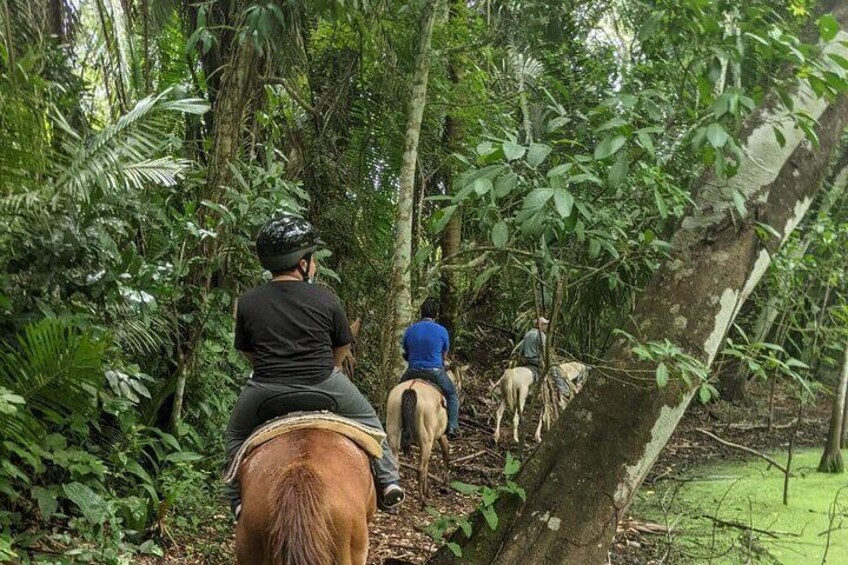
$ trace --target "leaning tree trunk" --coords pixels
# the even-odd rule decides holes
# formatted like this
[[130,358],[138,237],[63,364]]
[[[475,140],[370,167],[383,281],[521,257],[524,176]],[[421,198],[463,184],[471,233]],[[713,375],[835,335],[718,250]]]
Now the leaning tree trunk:
[[405,328],[412,320],[411,276],[412,222],[414,188],[419,139],[426,100],[428,81],[430,48],[437,0],[428,0],[422,9],[418,39],[418,45],[410,101],[408,106],[404,149],[399,181],[396,236],[392,272],[392,290],[394,294],[394,338],[389,346],[392,353],[392,366],[396,373],[403,367],[399,352],[399,342]]
[[846,408],[846,390],[848,390],[848,346],[846,346],[844,361],[842,370],[834,399],[827,440],[818,470],[827,473],[842,473],[844,468],[841,450],[843,423],[843,419]]
[[847,398],[843,408],[841,436],[842,446],[840,446],[844,449],[848,449],[848,400]]
[[[742,133],[743,156],[737,176],[723,182],[706,172],[694,194],[695,207],[674,236],[672,256],[659,268],[633,310],[627,330],[642,343],[669,340],[707,366],[712,363],[736,314],[771,263],[771,257],[801,221],[821,186],[832,154],[848,121],[848,103],[843,96],[833,101],[818,99],[805,83],[789,91],[797,111],[806,111],[816,120],[820,146],[812,147],[772,98],[747,121]],[[562,563],[603,564],[618,522],[684,413],[696,389],[677,379],[664,389],[657,389],[651,376],[656,367],[636,360],[630,342],[620,337],[605,354],[605,371],[587,383],[519,474],[519,481],[526,491],[526,503],[514,496],[504,497],[495,504],[500,521],[493,532],[478,517],[470,540],[459,531],[451,540],[461,545],[464,561],[472,563]],[[745,196],[749,213],[746,219],[735,218],[730,196],[737,189]],[[756,229],[758,223],[768,223],[781,237],[762,242]],[[848,50],[838,43],[847,37],[842,33],[827,49],[848,57]],[[787,141],[782,148],[775,142],[772,126],[780,128]],[[443,548],[432,562],[452,562],[456,559]],[[848,9],[840,7],[837,16],[841,22],[848,21]]]

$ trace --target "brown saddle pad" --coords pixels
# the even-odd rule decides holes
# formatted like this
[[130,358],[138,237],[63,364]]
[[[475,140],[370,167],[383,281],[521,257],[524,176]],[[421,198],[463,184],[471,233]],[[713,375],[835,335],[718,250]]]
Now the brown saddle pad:
[[373,458],[381,458],[383,453],[381,444],[385,437],[385,433],[378,429],[372,428],[330,412],[302,412],[289,414],[265,423],[254,431],[244,443],[235,455],[225,471],[223,478],[225,483],[230,483],[236,478],[240,464],[248,456],[251,451],[270,440],[287,433],[303,429],[317,429],[326,430],[338,433],[350,439]]

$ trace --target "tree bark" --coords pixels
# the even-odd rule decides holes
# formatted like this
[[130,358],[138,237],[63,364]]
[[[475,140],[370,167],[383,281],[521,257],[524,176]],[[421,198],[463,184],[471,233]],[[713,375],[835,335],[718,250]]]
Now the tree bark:
[[827,439],[822,457],[818,468],[819,472],[832,473],[841,473],[845,470],[841,453],[843,419],[846,408],[846,390],[848,390],[848,346],[846,346],[844,361],[833,404]]
[[[447,329],[451,338],[455,339],[456,333],[459,327],[459,287],[456,270],[446,269],[441,272],[440,301],[441,322]],[[462,232],[462,218],[461,209],[457,209],[445,227],[440,244],[442,259],[456,255],[460,251]],[[445,155],[450,155],[457,150],[464,136],[461,119],[450,111],[445,118],[443,141]],[[458,50],[452,50],[448,59],[448,78],[455,93],[460,83],[461,74]],[[455,23],[466,8],[463,0],[452,0],[449,12],[449,22]],[[451,193],[454,174],[452,165],[445,163],[441,176],[447,193]]]
[[257,81],[259,58],[251,41],[235,39],[239,42],[232,52],[232,58],[226,62],[216,99],[212,108],[214,128],[212,134],[212,149],[208,166],[206,189],[206,198],[215,201],[220,197],[221,188],[229,184],[232,179],[230,166],[237,158],[243,131],[243,118]]
[[390,345],[395,372],[402,370],[399,343],[405,329],[412,319],[411,279],[413,198],[419,140],[428,86],[430,48],[437,0],[427,0],[422,10],[418,38],[418,51],[416,56],[411,95],[408,107],[404,151],[400,172],[397,211],[397,223],[392,273],[392,290],[394,294],[394,338]]
[[[626,330],[641,343],[669,340],[709,367],[735,317],[771,262],[771,257],[802,220],[827,173],[829,160],[848,121],[848,103],[843,96],[834,101],[818,99],[805,83],[789,92],[798,110],[808,111],[816,121],[820,145],[814,149],[771,98],[747,121],[741,135],[744,156],[736,176],[724,182],[705,172],[693,196],[695,206],[674,236],[672,256],[659,269],[636,304]],[[522,470],[518,480],[527,492],[526,504],[514,496],[504,497],[495,505],[500,521],[494,532],[478,519],[469,540],[459,533],[451,540],[462,545],[463,561],[478,563],[603,563],[621,517],[685,411],[696,390],[677,379],[664,388],[657,390],[653,376],[655,365],[638,361],[631,351],[632,343],[620,337],[605,354],[605,371],[587,383]],[[730,195],[735,189],[744,195],[749,213],[744,221],[734,216]],[[763,243],[756,232],[757,221],[767,223],[781,235]],[[827,49],[844,57],[848,50],[838,42],[847,35],[841,34]],[[779,127],[788,142],[781,148],[775,141],[771,126]],[[455,558],[444,549],[433,558],[434,563],[454,562]],[[848,19],[848,9],[841,7],[834,13],[843,26]]]

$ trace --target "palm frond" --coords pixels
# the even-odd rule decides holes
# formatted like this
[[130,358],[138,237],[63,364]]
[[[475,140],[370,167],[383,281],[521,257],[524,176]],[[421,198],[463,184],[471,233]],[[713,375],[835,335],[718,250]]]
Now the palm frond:
[[[164,113],[188,113],[199,114],[206,111],[207,106],[198,99],[170,99],[170,90],[143,98],[127,113],[111,125],[82,142],[71,139],[65,143],[65,151],[69,156],[69,162],[57,165],[54,187],[56,194],[65,195],[87,202],[97,193],[114,194],[131,187],[139,187],[145,183],[173,185],[189,162],[167,156],[157,158],[166,148],[171,139],[170,128],[161,118]],[[58,123],[64,130],[70,127],[65,123]]]

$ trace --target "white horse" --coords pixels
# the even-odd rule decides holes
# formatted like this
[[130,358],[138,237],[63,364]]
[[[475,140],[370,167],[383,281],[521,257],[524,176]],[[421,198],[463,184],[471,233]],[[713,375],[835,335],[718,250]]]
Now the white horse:
[[[500,428],[503,415],[507,407],[514,412],[513,419],[513,440],[518,443],[518,433],[520,418],[523,413],[526,401],[533,386],[533,372],[528,367],[517,367],[506,370],[494,388],[500,387],[500,403],[497,411],[494,438],[497,443],[500,438]],[[581,362],[567,362],[556,366],[565,381],[574,393],[578,392],[582,385],[589,367]],[[543,420],[541,417],[534,436],[537,443],[541,441],[541,431]],[[565,399],[561,395],[560,402],[561,408],[564,404]]]

